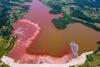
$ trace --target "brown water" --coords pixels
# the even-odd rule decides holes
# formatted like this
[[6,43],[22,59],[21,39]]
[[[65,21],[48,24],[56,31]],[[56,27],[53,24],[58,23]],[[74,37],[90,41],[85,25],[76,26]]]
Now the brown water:
[[60,16],[61,15],[55,15],[49,14],[49,10],[51,9],[41,3],[37,0],[33,0],[29,13],[24,17],[27,18],[35,23],[40,24],[38,25],[42,28],[41,29],[40,33],[29,47],[27,50],[28,53],[33,54],[48,54],[56,57],[60,57],[68,53],[69,51],[69,43],[72,41],[74,41],[79,44],[79,54],[85,52],[85,51],[89,51],[94,50],[96,46],[96,43],[99,39],[100,41],[100,32],[98,32],[85,26],[81,24],[76,23],[74,24],[70,24],[67,28],[63,30],[59,30],[55,28],[51,21],[54,18],[56,18]]

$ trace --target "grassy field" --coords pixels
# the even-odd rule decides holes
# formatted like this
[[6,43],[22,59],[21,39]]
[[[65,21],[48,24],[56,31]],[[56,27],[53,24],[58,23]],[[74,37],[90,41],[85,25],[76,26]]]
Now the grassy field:
[[79,66],[80,67],[100,67],[100,52],[97,53],[90,56],[92,57],[88,58],[87,59],[87,60],[84,64]]

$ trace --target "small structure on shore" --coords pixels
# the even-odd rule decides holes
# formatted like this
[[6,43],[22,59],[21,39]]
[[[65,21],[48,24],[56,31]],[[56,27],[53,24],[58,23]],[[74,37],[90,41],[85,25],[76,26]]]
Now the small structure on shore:
[[78,55],[78,44],[73,41],[69,44],[71,49],[71,50],[74,57],[77,57]]

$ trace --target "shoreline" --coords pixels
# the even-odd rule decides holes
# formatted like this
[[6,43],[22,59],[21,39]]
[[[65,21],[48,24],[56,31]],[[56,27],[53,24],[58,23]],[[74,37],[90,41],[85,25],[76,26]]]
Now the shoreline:
[[[89,51],[91,52],[86,52],[82,54],[76,58],[69,61],[68,63],[62,65],[65,65],[69,67],[69,66],[74,65],[81,65],[85,63],[86,59],[86,55],[93,53],[93,51]],[[17,67],[24,66],[24,65],[28,66],[28,65],[31,67],[35,65],[37,65],[35,64],[23,64],[15,63],[14,60],[6,56],[4,56],[1,60],[6,64],[10,65],[10,67]],[[38,67],[42,67],[42,65],[40,66],[40,64],[36,64],[38,65],[36,66]],[[43,65],[45,65],[44,63]],[[31,66],[29,65],[33,65]],[[52,64],[51,63],[51,65],[52,65]],[[55,63],[55,65],[56,65],[56,64]]]

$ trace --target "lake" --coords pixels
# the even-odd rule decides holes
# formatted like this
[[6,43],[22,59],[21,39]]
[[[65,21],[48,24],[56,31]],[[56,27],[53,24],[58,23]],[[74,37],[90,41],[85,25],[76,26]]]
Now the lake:
[[57,28],[52,24],[51,20],[54,18],[57,18],[61,16],[62,15],[54,15],[49,13],[50,8],[49,8],[37,0],[33,0],[33,1],[30,8],[29,13],[23,18],[26,18],[32,21],[33,22],[38,24],[41,28],[40,33],[36,38],[37,39],[34,39],[32,44],[27,48],[27,52],[30,54],[35,54],[39,55],[44,54],[50,55],[54,57],[61,57],[66,54],[70,52],[69,44],[71,41],[75,41],[78,45],[79,43],[79,54],[80,54],[87,51],[95,50],[96,44],[97,41],[100,40],[100,32],[98,32],[81,24],[77,23],[72,24],[68,25],[68,27],[66,29],[62,30],[55,29]]

